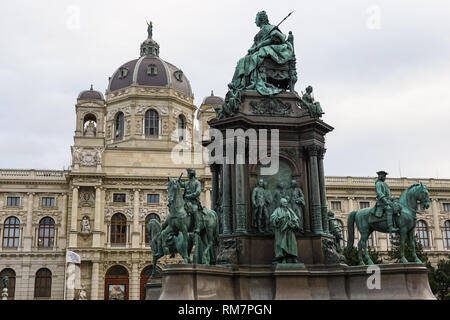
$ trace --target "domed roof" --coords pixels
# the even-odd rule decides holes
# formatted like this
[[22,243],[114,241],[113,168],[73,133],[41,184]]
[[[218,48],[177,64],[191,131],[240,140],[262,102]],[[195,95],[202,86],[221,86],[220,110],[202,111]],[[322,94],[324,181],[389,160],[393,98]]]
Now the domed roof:
[[92,84],[90,90],[86,90],[81,92],[78,97],[78,99],[95,99],[104,100],[103,95],[101,92],[94,90]]
[[192,91],[189,81],[181,69],[170,63],[165,61],[159,57],[159,45],[153,40],[150,35],[141,45],[140,53],[142,57],[130,61],[124,64],[115,71],[109,82],[108,90],[112,92],[121,89],[134,85],[141,86],[171,88],[192,97]]
[[213,91],[211,91],[211,95],[204,98],[202,104],[217,105],[221,105],[224,103],[224,99],[220,97],[214,95]]

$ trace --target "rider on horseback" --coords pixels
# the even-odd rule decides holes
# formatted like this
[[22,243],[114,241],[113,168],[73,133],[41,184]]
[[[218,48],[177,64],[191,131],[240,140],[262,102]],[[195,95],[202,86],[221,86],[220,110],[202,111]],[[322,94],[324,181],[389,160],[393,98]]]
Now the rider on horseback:
[[384,212],[386,214],[388,230],[390,233],[399,231],[399,229],[393,226],[393,214],[395,213],[397,214],[400,210],[399,204],[397,202],[394,197],[391,196],[390,190],[388,186],[385,182],[386,176],[388,173],[384,171],[377,172],[378,176],[375,186],[376,186],[377,200],[374,211],[376,217],[381,218]]
[[185,189],[183,197],[185,202],[185,208],[188,213],[193,216],[195,225],[194,232],[198,234],[200,231],[201,214],[204,214],[202,205],[199,199],[199,196],[201,192],[201,185],[200,181],[196,177],[196,173],[195,169],[189,168],[188,167],[187,171],[189,178],[189,180],[181,183],[181,187]]

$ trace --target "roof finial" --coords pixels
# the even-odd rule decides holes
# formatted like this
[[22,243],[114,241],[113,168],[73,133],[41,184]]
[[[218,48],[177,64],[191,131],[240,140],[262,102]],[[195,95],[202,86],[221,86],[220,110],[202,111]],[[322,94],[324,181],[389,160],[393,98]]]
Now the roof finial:
[[211,90],[211,96],[214,96],[213,90]]
[[93,84],[91,84],[90,90],[93,91]]

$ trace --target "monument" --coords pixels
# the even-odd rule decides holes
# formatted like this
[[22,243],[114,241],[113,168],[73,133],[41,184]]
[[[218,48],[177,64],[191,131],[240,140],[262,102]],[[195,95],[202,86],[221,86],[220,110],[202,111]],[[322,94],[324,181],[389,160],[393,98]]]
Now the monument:
[[[308,86],[302,97],[295,91],[297,76],[293,34],[284,35],[279,27],[291,14],[275,26],[270,24],[267,12],[261,11],[256,16],[255,24],[260,28],[247,55],[239,60],[222,106],[215,109],[217,117],[209,122],[211,139],[202,143],[209,149],[212,178],[212,203],[216,205],[220,222],[220,240],[215,261],[206,260],[191,264],[183,246],[175,245],[175,252],[183,252],[184,264],[168,265],[162,270],[163,281],[160,299],[386,299],[433,298],[427,279],[427,269],[421,264],[380,266],[383,288],[375,292],[371,291],[366,284],[368,276],[366,266],[350,267],[343,263],[342,248],[338,245],[340,232],[330,220],[326,199],[324,172],[325,136],[334,129],[320,118],[324,114],[321,104],[312,97],[312,87]],[[170,203],[170,211],[178,214],[189,207],[177,202],[181,194],[178,189],[187,183],[172,178],[169,182],[169,199],[172,190],[175,197]],[[193,184],[188,187],[186,195],[194,194]],[[172,233],[172,238],[180,237],[181,233]],[[191,246],[193,242],[187,242],[184,246]]]

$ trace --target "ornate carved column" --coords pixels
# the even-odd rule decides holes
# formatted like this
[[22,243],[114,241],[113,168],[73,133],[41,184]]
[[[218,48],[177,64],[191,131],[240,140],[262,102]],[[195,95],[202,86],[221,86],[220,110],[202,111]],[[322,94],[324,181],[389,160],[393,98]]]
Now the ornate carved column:
[[245,175],[245,165],[236,163],[235,166],[235,183],[236,215],[236,233],[246,233],[247,229],[246,200]]
[[223,180],[222,178],[223,186],[222,188],[223,192],[223,234],[228,235],[232,233],[232,200],[231,189],[232,191],[231,184],[231,174],[230,170],[232,165],[224,163],[223,166]]
[[134,192],[133,213],[133,221],[132,240],[132,248],[139,248],[139,238],[140,234],[139,229],[139,204],[140,190],[135,188]]
[[432,210],[434,229],[434,246],[436,250],[440,251],[444,250],[444,248],[442,234],[440,226],[439,215],[440,210],[439,206],[439,202],[438,199],[434,198],[432,200],[431,212]]
[[72,202],[71,219],[70,234],[69,243],[69,247],[76,247],[77,245],[77,235],[78,215],[78,192],[79,186],[75,186],[73,187],[72,196]]
[[31,250],[32,242],[32,219],[33,207],[34,193],[28,193],[27,205],[27,209],[26,226],[24,238],[24,251],[29,251]]
[[99,292],[99,262],[95,261],[93,261],[92,266],[91,289],[91,295],[90,299],[93,300],[99,300],[98,294]]
[[311,226],[311,231],[317,234],[322,234],[323,232],[322,223],[321,208],[320,193],[319,176],[317,156],[320,147],[316,145],[311,145],[306,147],[308,154],[309,159],[308,163],[309,167],[310,183],[310,196]]
[[318,167],[319,175],[320,197],[321,206],[322,224],[323,230],[325,233],[329,233],[328,212],[327,207],[326,190],[325,181],[324,168],[323,161],[326,150],[325,148],[320,148],[318,152]]

